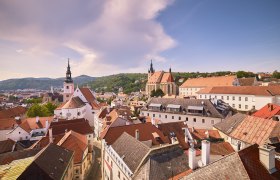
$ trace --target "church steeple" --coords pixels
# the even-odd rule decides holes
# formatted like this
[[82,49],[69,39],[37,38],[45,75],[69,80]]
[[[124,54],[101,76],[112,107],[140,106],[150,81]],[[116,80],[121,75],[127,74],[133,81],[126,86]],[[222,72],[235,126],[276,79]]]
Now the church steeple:
[[154,73],[155,71],[153,67],[153,64],[151,59],[150,69],[147,71],[150,73]]
[[71,75],[72,74],[71,71],[69,61],[69,57],[68,59],[68,64],[66,74],[65,82],[68,83],[72,83],[73,81]]

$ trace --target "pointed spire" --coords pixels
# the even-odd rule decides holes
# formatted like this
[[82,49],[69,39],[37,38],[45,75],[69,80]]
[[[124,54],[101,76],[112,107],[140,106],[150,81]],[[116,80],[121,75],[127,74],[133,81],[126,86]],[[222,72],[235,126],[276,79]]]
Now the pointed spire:
[[151,61],[150,68],[148,72],[150,73],[154,73],[155,70],[153,68],[152,58]]
[[171,73],[171,66],[169,69],[169,73]]
[[72,73],[71,72],[69,58],[68,59],[68,64],[66,74],[65,82],[70,83],[74,82],[73,81],[71,75]]

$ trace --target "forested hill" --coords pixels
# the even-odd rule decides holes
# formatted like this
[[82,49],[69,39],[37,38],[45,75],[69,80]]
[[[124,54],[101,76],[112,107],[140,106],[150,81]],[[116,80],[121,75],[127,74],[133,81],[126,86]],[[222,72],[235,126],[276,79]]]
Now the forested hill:
[[[61,87],[63,86],[64,78],[58,78],[54,79],[50,78],[20,78],[18,79],[11,79],[0,81],[0,90],[8,90],[27,89],[35,89],[46,90],[50,89],[51,86],[56,87]],[[75,83],[76,84],[81,85],[86,83],[91,82],[96,78],[94,77],[87,76],[85,75],[80,75],[82,76],[74,77],[73,80]]]

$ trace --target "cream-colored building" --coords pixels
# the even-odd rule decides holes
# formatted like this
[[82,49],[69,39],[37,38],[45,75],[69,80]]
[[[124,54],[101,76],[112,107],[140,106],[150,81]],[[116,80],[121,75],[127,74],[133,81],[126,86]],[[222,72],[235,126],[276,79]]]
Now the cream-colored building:
[[197,78],[195,78],[186,80],[179,88],[179,95],[181,96],[188,97],[192,96],[196,97],[197,96],[197,92],[207,87],[222,86],[239,86],[239,82],[237,77],[235,76],[218,76],[216,77]]

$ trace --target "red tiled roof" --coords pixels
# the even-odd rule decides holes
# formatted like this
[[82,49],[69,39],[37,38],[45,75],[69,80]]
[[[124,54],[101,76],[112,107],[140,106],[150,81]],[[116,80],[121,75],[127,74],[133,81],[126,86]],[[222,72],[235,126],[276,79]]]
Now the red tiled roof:
[[201,94],[239,94],[252,95],[269,96],[280,95],[280,88],[276,86],[231,86],[233,87],[228,86],[226,87],[210,87],[202,89],[196,93]]
[[219,134],[218,130],[214,130],[198,129],[194,129],[194,132],[192,128],[189,128],[189,132],[190,132],[194,139],[202,140],[207,138],[206,132],[207,130],[209,134],[209,138],[212,138],[217,139],[221,138],[220,134]]
[[90,103],[96,100],[95,99],[95,98],[92,93],[90,89],[88,88],[79,88],[81,92],[87,101]]
[[275,159],[275,165],[277,170],[275,173],[271,174],[269,174],[269,173],[265,167],[261,162],[259,158],[259,152],[258,145],[256,144],[253,145],[248,147],[238,152],[238,154],[248,174],[251,180],[252,179],[261,179],[265,180],[270,179],[280,179],[280,161]]
[[233,132],[230,133],[230,136],[236,139],[238,139],[247,143],[251,144],[255,144],[255,143],[260,145],[264,144],[266,140],[270,137],[280,137],[280,125],[278,121],[276,121],[268,119],[260,118],[252,116],[247,116],[236,128]]
[[73,109],[80,108],[86,105],[85,104],[79,97],[70,97],[72,98],[61,107],[61,108],[66,109]]
[[172,74],[173,73],[168,72],[166,73],[164,73],[162,79],[161,78],[161,83],[174,82],[174,80]]
[[213,155],[227,155],[232,153],[235,152],[235,151],[231,145],[229,144],[231,143],[225,142],[218,142],[214,143],[210,143],[210,154]]
[[17,106],[17,107],[12,108],[0,111],[0,119],[7,118],[14,118],[14,117],[22,115],[26,113],[27,109],[21,106]]
[[29,118],[22,120],[22,122],[19,126],[27,132],[30,132],[31,130],[38,129],[46,128],[46,121],[48,121],[50,125],[53,120],[53,117],[51,116],[49,117],[39,117],[39,121],[40,122],[36,123],[36,117],[32,118]]
[[180,87],[180,88],[197,87],[205,87],[222,86],[233,86],[234,83],[236,78],[238,77],[234,76],[218,76],[216,77],[211,77],[199,78],[189,79],[184,82]]
[[0,119],[0,130],[6,130],[13,129],[16,125],[21,123],[21,120],[18,121],[18,122],[13,118],[8,118],[6,119]]
[[280,115],[280,106],[275,104],[270,104],[270,103],[266,105],[262,108],[254,113],[252,116],[268,119],[270,119],[274,117],[272,116],[279,115]]
[[[114,143],[118,137],[120,137],[123,132],[125,132],[129,134],[134,137],[135,137],[135,131],[138,130],[139,130],[139,140],[141,141],[145,141],[152,140],[152,144],[155,145],[164,144],[169,143],[169,139],[163,135],[163,133],[157,128],[150,123],[139,123],[141,124],[124,125],[126,126],[111,127],[107,129],[101,133],[101,138],[106,140],[104,141],[106,141],[108,145],[110,145]],[[159,135],[160,139],[158,140],[154,138],[152,134],[154,132],[155,132]]]
[[154,73],[153,74],[148,80],[148,83],[160,83],[161,82],[161,78],[162,78],[164,72],[163,71],[159,71]]
[[64,135],[68,137],[64,138],[66,139],[62,138],[58,143],[58,145],[72,151],[74,151],[74,163],[81,163],[83,160],[83,156],[85,151],[87,147],[87,141],[86,136],[72,131],[71,131]]
[[52,127],[53,135],[56,135],[65,133],[65,130],[69,131],[71,130],[81,134],[87,135],[85,134],[91,134],[93,133],[93,129],[90,126],[88,122],[84,119],[77,119],[75,120],[71,120],[56,122],[52,122],[50,126],[51,129]]

